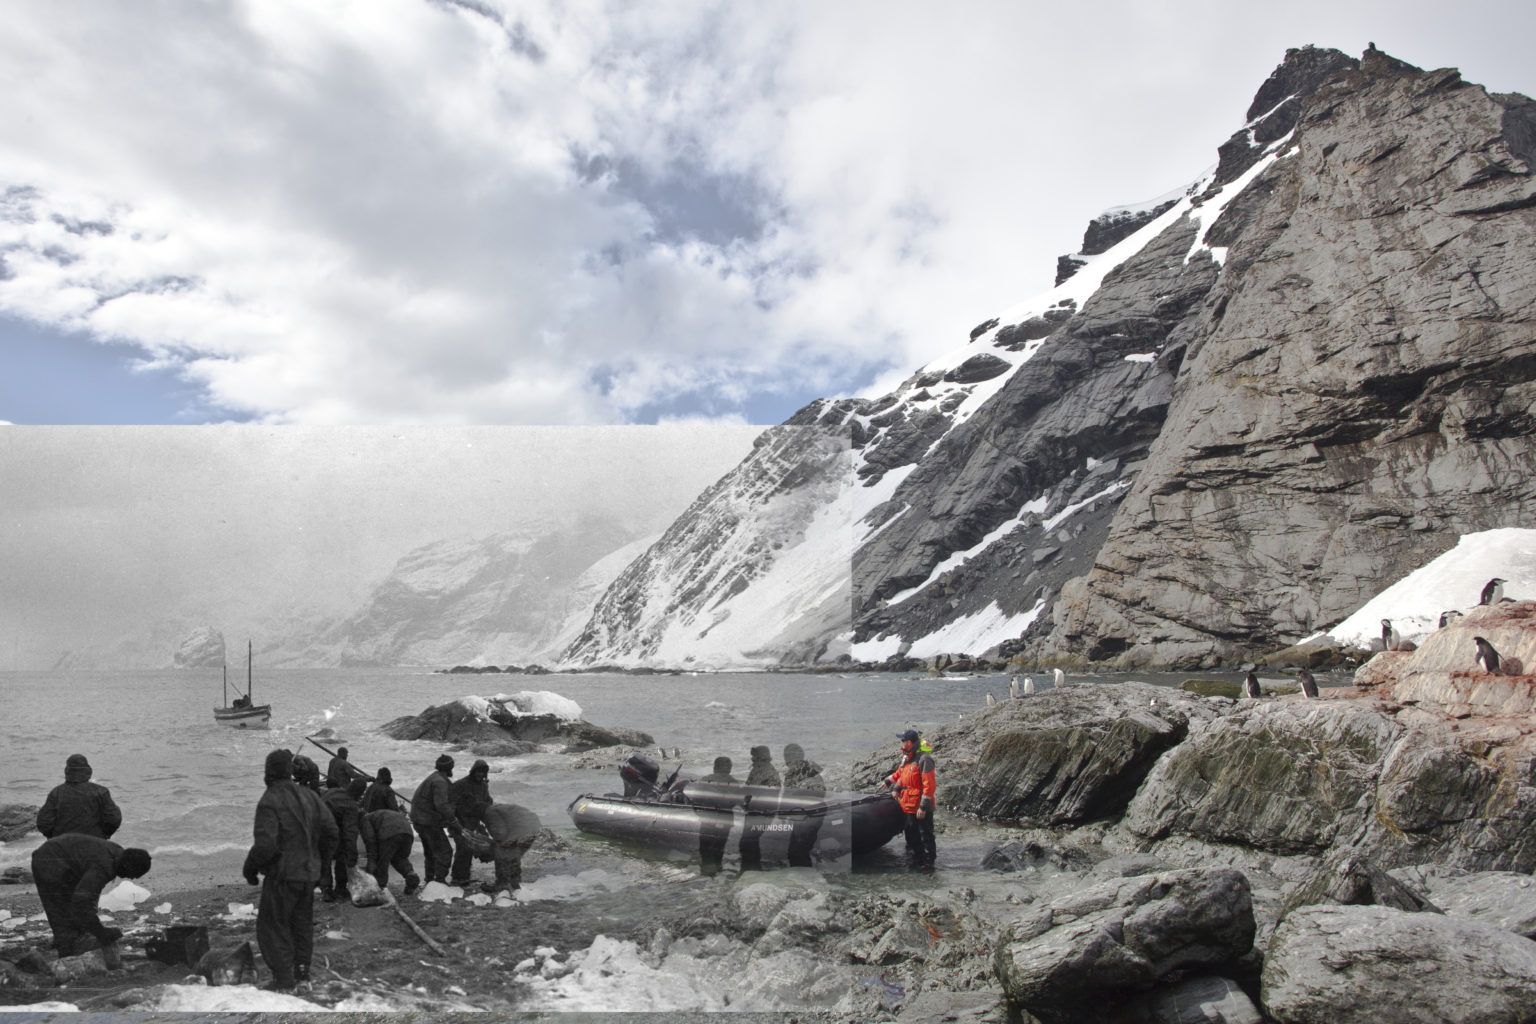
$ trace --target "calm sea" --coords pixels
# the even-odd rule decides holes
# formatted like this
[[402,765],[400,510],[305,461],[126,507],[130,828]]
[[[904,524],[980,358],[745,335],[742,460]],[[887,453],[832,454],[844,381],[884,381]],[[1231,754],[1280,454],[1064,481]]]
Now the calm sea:
[[[263,757],[276,746],[309,753],[323,768],[328,757],[304,739],[327,729],[327,745],[345,744],[360,768],[390,767],[399,788],[409,795],[443,749],[435,744],[389,740],[377,731],[384,722],[460,696],[546,689],[576,701],[591,723],[642,729],[668,750],[665,772],[676,766],[671,753],[680,749],[685,774],[706,774],[717,755],[731,756],[743,775],[751,745],[768,744],[778,764],[785,743],[799,743],[836,786],[852,764],[884,745],[896,756],[895,736],[902,728],[940,724],[984,705],[987,692],[1006,697],[1007,676],[930,679],[884,675],[447,675],[404,669],[259,671],[255,698],[275,705],[269,731],[234,730],[214,724],[211,709],[222,700],[219,672],[0,672],[4,744],[0,751],[0,803],[39,804],[62,779],[64,758],[75,751],[88,755],[96,781],[110,787],[126,818],[116,840],[150,849],[158,871],[196,872],[230,882],[249,840],[252,809],[261,792]],[[616,777],[597,755],[536,754],[512,758],[491,758],[493,796],[533,808],[548,827],[572,829],[565,807],[579,793],[617,789]],[[0,847],[0,868],[27,861],[40,839],[35,835]],[[473,758],[460,754],[456,778]]]

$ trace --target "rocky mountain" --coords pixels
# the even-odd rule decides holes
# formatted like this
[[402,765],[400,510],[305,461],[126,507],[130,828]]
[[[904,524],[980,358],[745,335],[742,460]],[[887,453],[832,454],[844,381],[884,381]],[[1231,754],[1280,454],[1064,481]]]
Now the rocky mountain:
[[210,626],[203,626],[193,631],[176,650],[173,656],[173,665],[177,668],[214,668],[223,666],[226,662],[226,648],[224,635]]
[[273,664],[334,665],[415,665],[435,667],[455,665],[520,664],[550,660],[569,642],[598,594],[636,553],[631,529],[610,517],[589,516],[556,531],[537,526],[478,539],[436,542],[407,553],[377,587],[363,607],[304,642],[285,644]]
[[[1426,72],[1371,49],[1361,58],[1310,47],[1290,51],[1255,96],[1245,125],[1218,148],[1216,169],[1180,192],[1096,218],[1079,253],[1061,258],[1056,290],[979,324],[967,343],[878,399],[819,400],[781,427],[826,440],[801,452],[770,440],[691,508],[647,559],[625,571],[567,654],[579,664],[614,660],[754,662],[848,655],[859,660],[952,653],[1022,654],[1040,662],[1124,667],[1216,665],[1296,642],[1343,619],[1390,583],[1454,546],[1462,534],[1527,524],[1536,505],[1536,348],[1531,325],[1536,282],[1536,103],[1520,95],[1492,95],[1448,69]],[[791,504],[808,523],[820,508],[845,513],[844,561],[816,530],[784,531],[780,510]],[[731,619],[765,624],[748,649],[717,630]],[[774,579],[777,565],[807,566],[793,589]],[[803,597],[847,593],[849,614]],[[849,454],[829,473],[825,457],[841,440]]]

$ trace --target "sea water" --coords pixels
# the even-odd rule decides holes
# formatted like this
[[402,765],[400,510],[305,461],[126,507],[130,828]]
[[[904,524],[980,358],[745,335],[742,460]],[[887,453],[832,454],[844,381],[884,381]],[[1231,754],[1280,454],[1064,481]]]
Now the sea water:
[[[950,721],[984,706],[986,694],[1007,695],[1007,676],[960,676],[937,679],[886,674],[804,675],[782,673],[647,675],[589,674],[445,674],[416,669],[328,669],[257,672],[254,699],[274,706],[269,729],[235,729],[214,723],[212,709],[224,700],[219,673],[189,670],[102,672],[0,672],[0,733],[0,803],[39,805],[63,777],[64,759],[74,752],[88,756],[95,781],[109,787],[125,818],[115,841],[150,849],[158,868],[205,874],[216,881],[237,881],[238,861],[250,844],[253,807],[261,794],[264,756],[277,746],[309,755],[324,769],[329,757],[305,738],[319,735],[327,747],[348,746],[352,761],[368,773],[388,765],[398,790],[408,797],[446,746],[388,739],[378,729],[386,722],[465,695],[550,691],[575,701],[593,724],[641,729],[655,738],[654,755],[667,773],[681,766],[684,775],[707,775],[716,756],[732,757],[738,777],[745,777],[752,745],[768,745],[781,770],[783,745],[797,742],[833,783],[846,778],[851,765],[884,746],[897,755],[896,733]],[[552,829],[572,830],[565,808],[580,793],[616,790],[618,758],[608,767],[600,755],[535,754],[490,759],[492,796],[529,807]],[[41,839],[35,835],[0,846],[0,869],[26,861]],[[475,755],[456,752],[456,777],[462,777]]]

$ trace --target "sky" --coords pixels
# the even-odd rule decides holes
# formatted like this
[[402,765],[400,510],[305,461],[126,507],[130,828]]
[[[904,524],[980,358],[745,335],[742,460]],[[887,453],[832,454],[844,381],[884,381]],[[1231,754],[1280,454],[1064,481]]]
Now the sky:
[[[312,630],[323,615],[355,612],[401,557],[419,546],[443,540],[479,540],[498,533],[572,525],[585,513],[609,514],[641,533],[660,533],[696,496],[745,457],[759,431],[750,425],[684,424],[591,427],[419,426],[11,426],[0,435],[0,669],[50,669],[64,652],[130,638],[144,642],[162,620],[175,626],[165,657],[193,626],[285,620]],[[606,554],[608,538],[593,537],[595,548]]]
[[1495,91],[1536,92],[1536,7],[1526,3],[1312,0],[1273,5],[1127,0],[1088,3],[883,1],[736,3],[593,0],[144,0],[134,3],[0,1],[0,357],[0,420],[21,424],[647,424],[677,420],[777,423],[814,397],[879,392],[965,341],[972,325],[1051,287],[1057,255],[1077,250],[1086,222],[1101,210],[1158,196],[1199,178],[1287,48],[1314,43],[1359,55],[1369,43],[1422,67],[1452,66]]

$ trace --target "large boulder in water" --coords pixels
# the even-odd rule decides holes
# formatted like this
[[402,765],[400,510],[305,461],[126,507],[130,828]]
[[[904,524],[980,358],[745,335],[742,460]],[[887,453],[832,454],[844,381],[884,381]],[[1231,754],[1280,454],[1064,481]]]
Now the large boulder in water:
[[516,694],[499,694],[493,697],[465,696],[449,703],[428,707],[420,715],[400,717],[385,724],[381,731],[394,739],[430,741],[473,748],[475,752],[490,755],[508,755],[528,752],[539,747],[553,745],[567,752],[621,745],[650,747],[655,742],[649,734],[633,729],[600,727],[581,719],[581,708],[573,701],[548,691],[523,691]]
[[1530,1020],[1531,1007],[1536,1006],[1536,943],[1487,923],[1448,915],[1407,912],[1380,906],[1312,906],[1295,910],[1280,924],[1270,942],[1261,977],[1261,1002],[1269,1018],[1284,1024],[1325,1021],[1329,1024],[1376,1024],[1381,1021],[1512,1022]]
[[995,952],[994,967],[1008,999],[1045,1023],[1105,1019],[1114,1006],[1192,969],[1215,969],[1235,964],[1252,949],[1256,926],[1247,879],[1234,869],[1203,870],[1194,869],[1116,879],[1053,900],[1004,930]]

